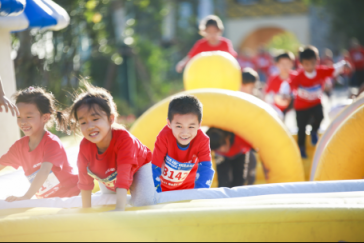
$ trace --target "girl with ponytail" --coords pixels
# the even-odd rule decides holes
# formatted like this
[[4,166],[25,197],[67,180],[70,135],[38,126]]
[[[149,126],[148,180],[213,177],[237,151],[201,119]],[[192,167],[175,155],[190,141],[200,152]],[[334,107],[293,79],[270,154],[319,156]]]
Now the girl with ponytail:
[[[0,158],[0,170],[4,169],[7,165],[16,168],[22,167],[26,176],[31,184],[29,189],[25,195],[20,197],[11,196],[5,200],[11,202],[31,199],[34,195],[38,198],[51,198],[58,197],[62,198],[67,197],[77,196],[81,193],[77,186],[78,176],[73,170],[67,158],[66,152],[59,138],[46,129],[56,124],[57,130],[67,132],[67,118],[63,112],[57,110],[55,97],[43,89],[30,87],[17,93],[14,98],[19,112],[17,119],[18,126],[25,135],[22,139],[18,140],[10,149],[8,153],[4,155]],[[9,185],[0,185],[4,187]]]

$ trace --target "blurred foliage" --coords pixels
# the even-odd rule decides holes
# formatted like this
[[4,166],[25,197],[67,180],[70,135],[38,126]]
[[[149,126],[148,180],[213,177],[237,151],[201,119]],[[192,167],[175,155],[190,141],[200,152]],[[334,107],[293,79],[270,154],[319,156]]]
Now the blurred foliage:
[[332,15],[333,19],[333,23],[332,36],[335,38],[339,32],[345,35],[347,39],[351,38],[355,38],[359,39],[364,44],[364,33],[363,29],[364,23],[364,16],[363,12],[364,6],[364,1],[358,0],[304,0],[309,4],[314,4],[318,6],[324,7],[326,11]]
[[302,45],[299,41],[295,35],[289,32],[284,32],[284,33],[274,36],[270,42],[268,43],[267,48],[274,51],[275,50],[281,50],[290,51],[296,54],[300,46],[302,46]]
[[[162,40],[162,20],[169,11],[165,7],[166,0],[62,0],[57,2],[68,12],[71,18],[71,24],[63,30],[54,32],[45,30],[29,30],[13,34],[13,51],[12,55],[14,59],[18,90],[32,86],[41,86],[52,92],[64,109],[72,103],[72,94],[78,87],[80,78],[87,77],[94,84],[110,90],[118,106],[119,113],[126,116],[132,114],[138,116],[155,103],[162,99],[183,89],[182,76],[174,71],[174,66],[187,52],[198,38],[195,12],[188,21],[189,28],[181,28],[176,25],[177,38],[167,42]],[[115,20],[115,15],[121,6],[124,10],[125,25]],[[191,0],[183,0],[190,4],[196,12],[197,1]],[[120,27],[122,31],[121,36],[117,34]],[[176,0],[176,4],[183,1]],[[175,16],[177,23],[179,17]]]

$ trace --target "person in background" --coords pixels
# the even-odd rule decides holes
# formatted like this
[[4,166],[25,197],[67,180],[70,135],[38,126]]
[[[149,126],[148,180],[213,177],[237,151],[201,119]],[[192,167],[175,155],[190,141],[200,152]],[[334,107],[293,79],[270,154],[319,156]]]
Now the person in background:
[[251,146],[248,142],[233,133],[225,131],[224,130],[212,127],[207,132],[207,134],[210,138],[210,147],[215,153],[215,159],[217,168],[218,182],[218,187],[229,187],[229,188],[246,185],[254,185],[256,174],[256,168],[257,162]]
[[[320,61],[321,65],[328,67],[333,67],[334,64],[333,53],[330,49],[326,48],[324,51]],[[336,81],[335,78],[331,77],[327,77],[325,81],[325,88],[324,93],[330,98],[332,95],[332,91],[334,87],[335,81]]]
[[0,76],[0,112],[4,112],[3,111],[7,112],[10,110],[13,116],[18,115],[19,115],[19,112],[17,106],[14,104],[6,97],[1,78]]
[[[56,101],[53,95],[40,88],[31,87],[20,91],[15,95],[16,104],[19,110],[17,121],[19,127],[25,136],[16,142],[5,155],[0,158],[0,171],[8,165],[16,169],[22,167],[26,176],[30,183],[28,191],[22,197],[11,196],[6,199],[7,202],[21,201],[30,199],[34,196],[39,199],[48,198],[63,198],[77,196],[81,193],[77,186],[78,177],[68,160],[65,149],[57,136],[47,131],[47,127],[52,126],[55,119],[58,131],[67,131],[67,123],[66,116],[55,108]],[[0,185],[3,186],[18,186],[16,185]]]
[[316,145],[318,141],[318,131],[324,118],[323,109],[321,99],[325,86],[325,80],[329,77],[335,77],[343,72],[345,68],[350,68],[350,65],[346,61],[342,61],[336,64],[332,67],[318,66],[319,58],[319,53],[316,47],[312,46],[308,46],[301,49],[299,54],[302,67],[302,69],[292,81],[291,87],[296,91],[296,96],[294,104],[294,109],[295,107],[298,129],[298,143],[302,158],[307,158],[306,149],[306,127],[312,118],[313,121],[311,135],[311,144]]
[[294,65],[295,61],[295,57],[293,53],[289,52],[283,52],[278,55],[275,58],[276,65],[279,71],[279,74],[271,76],[268,81],[265,91],[265,101],[273,106],[277,108],[282,112],[284,116],[293,106],[293,94],[290,86],[293,78],[297,76],[297,72],[293,70]]
[[215,172],[212,166],[210,144],[208,136],[201,130],[202,114],[202,104],[196,97],[188,95],[184,95],[173,98],[169,105],[167,120],[167,124],[161,131],[157,137],[153,154],[153,173],[154,181],[157,192],[161,192],[181,190],[206,188],[210,188]]
[[358,87],[362,86],[364,83],[364,48],[362,47],[357,39],[353,39],[351,42],[350,56],[354,65],[354,70],[355,68],[354,74],[352,78],[352,81],[351,86]]
[[259,76],[257,72],[251,68],[244,68],[242,74],[242,79],[241,92],[256,96],[259,98],[260,98],[261,94],[259,90]]
[[255,69],[255,65],[253,55],[251,50],[249,49],[245,49],[241,51],[240,51],[239,55],[237,59],[238,62],[242,70],[246,68],[250,68]]
[[262,82],[266,82],[269,75],[271,66],[273,65],[271,56],[269,52],[264,49],[266,48],[262,47],[261,47],[256,58],[255,62],[256,66],[256,70],[258,71],[260,79]]
[[229,53],[237,59],[237,54],[233,47],[231,41],[223,37],[222,36],[224,30],[224,26],[220,18],[214,15],[210,15],[203,19],[200,23],[199,28],[200,34],[204,37],[196,43],[191,50],[187,56],[177,64],[176,69],[177,73],[181,73],[189,61],[195,56],[203,52],[218,51],[223,51]]

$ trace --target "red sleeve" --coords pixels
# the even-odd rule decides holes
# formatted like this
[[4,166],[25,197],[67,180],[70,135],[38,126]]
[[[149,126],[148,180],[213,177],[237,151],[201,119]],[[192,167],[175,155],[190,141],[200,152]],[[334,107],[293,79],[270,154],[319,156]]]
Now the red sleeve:
[[299,80],[300,74],[299,74],[295,76],[292,76],[291,79],[291,83],[290,83],[292,90],[297,90],[297,89],[299,85]]
[[66,153],[63,146],[60,142],[61,141],[52,140],[50,140],[45,144],[43,162],[47,162],[51,163],[55,166],[61,168],[62,168],[64,162],[67,157]]
[[21,148],[18,143],[15,143],[9,150],[9,151],[0,158],[0,165],[6,166],[10,166],[16,169],[19,169],[17,168],[21,167],[20,154]]
[[156,141],[155,146],[153,153],[153,155],[152,164],[159,167],[160,169],[162,166],[164,161],[167,154],[168,149],[167,148],[167,141],[166,134],[162,131],[158,136]]
[[204,133],[203,135],[204,137],[201,142],[199,151],[198,156],[199,162],[210,162],[212,161],[211,156],[210,144],[210,140]]
[[272,87],[272,83],[274,79],[273,75],[272,77],[271,75],[268,80],[267,85],[265,89],[265,92],[268,93],[271,91]]
[[138,146],[135,142],[134,138],[129,135],[119,139],[116,145],[116,151],[117,155],[116,159],[117,167],[117,174],[116,188],[120,188],[129,189],[133,181],[133,176],[132,171],[133,167],[138,167]]
[[202,45],[202,40],[204,39],[197,41],[188,54],[188,57],[191,58],[192,58],[198,54],[202,52],[203,52]]
[[335,68],[331,67],[320,67],[319,71],[321,72],[322,78],[324,78],[333,77],[335,70]]
[[88,174],[87,169],[89,162],[83,154],[83,152],[88,152],[83,150],[85,150],[85,147],[81,145],[77,163],[79,172],[79,179],[78,186],[80,190],[93,190],[94,186],[94,179],[90,176]]
[[231,41],[228,39],[226,39],[227,46],[228,50],[228,54],[229,53],[236,58],[237,58],[238,55],[236,51],[235,51]]

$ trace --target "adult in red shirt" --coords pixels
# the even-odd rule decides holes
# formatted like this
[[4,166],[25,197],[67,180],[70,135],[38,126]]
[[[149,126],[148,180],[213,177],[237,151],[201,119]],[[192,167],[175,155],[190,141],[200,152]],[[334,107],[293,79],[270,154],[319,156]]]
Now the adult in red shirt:
[[223,51],[229,53],[236,58],[237,54],[234,49],[231,41],[221,36],[222,35],[224,28],[223,24],[220,18],[214,15],[210,15],[201,21],[199,28],[200,29],[200,33],[204,38],[198,41],[197,42],[186,57],[177,64],[176,69],[177,72],[180,73],[184,70],[183,69],[192,58],[197,55],[203,52],[218,51]]
[[352,85],[358,87],[362,86],[364,83],[364,49],[360,44],[358,40],[354,39],[353,41],[352,39],[350,54],[355,69],[352,81]]
[[251,144],[250,144],[242,138],[232,133],[216,128],[211,128],[207,131],[207,135],[210,137],[210,148],[215,151],[215,157],[217,171],[218,175],[219,187],[234,187],[254,184],[256,171],[256,159],[253,153]]
[[279,71],[279,74],[271,76],[268,81],[265,92],[266,94],[265,98],[266,102],[276,107],[285,114],[291,109],[292,99],[293,94],[290,85],[291,87],[292,80],[297,76],[297,72],[293,70],[294,63],[295,59],[294,54],[290,52],[285,52],[276,56],[275,61],[276,59],[276,65]]
[[324,117],[322,104],[321,103],[321,99],[325,86],[325,82],[327,78],[335,76],[343,72],[344,67],[348,64],[344,61],[336,64],[332,67],[317,66],[318,59],[318,49],[312,46],[309,46],[300,51],[300,59],[303,69],[299,71],[297,76],[292,81],[292,87],[296,92],[296,98],[294,103],[294,107],[296,111],[298,130],[298,142],[302,157],[307,158],[305,143],[306,139],[306,127],[311,119],[313,119],[311,135],[311,141],[313,145],[316,145],[318,141],[318,131]]

